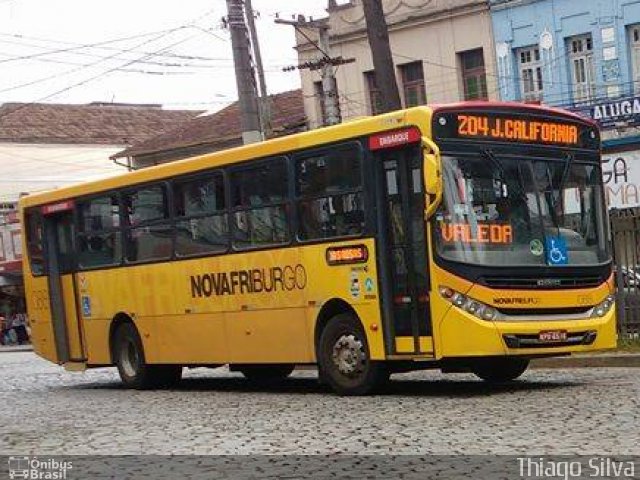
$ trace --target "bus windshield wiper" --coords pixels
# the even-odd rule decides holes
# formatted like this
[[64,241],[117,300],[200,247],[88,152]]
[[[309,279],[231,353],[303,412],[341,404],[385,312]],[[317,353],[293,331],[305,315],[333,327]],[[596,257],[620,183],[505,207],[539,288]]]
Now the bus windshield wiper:
[[[563,172],[557,190],[557,197],[552,190],[550,197],[552,202],[553,216],[558,230],[558,235],[560,235],[560,218],[556,217],[562,216],[562,222],[564,225],[564,215],[565,211],[564,198],[564,188],[569,175],[569,173],[575,157],[571,153],[567,153]],[[553,177],[549,171],[549,167],[547,164],[548,175],[551,187],[553,188]],[[559,203],[561,207],[561,212],[559,216],[557,209]]]
[[504,168],[501,163],[496,157],[492,150],[488,149],[483,149],[481,152],[492,164],[494,167],[498,169],[501,174],[504,174]]
[[[496,157],[492,150],[488,149],[483,149],[482,153],[500,173],[504,182],[505,177],[506,177],[503,165]],[[524,185],[518,185],[519,192],[516,193],[520,198],[526,200],[526,195]],[[520,176],[519,180],[521,184],[522,182],[520,172],[518,167],[518,172]]]
[[572,165],[575,157],[570,153],[569,152],[566,156],[566,162],[561,179],[558,191],[560,195],[564,188],[566,182]]

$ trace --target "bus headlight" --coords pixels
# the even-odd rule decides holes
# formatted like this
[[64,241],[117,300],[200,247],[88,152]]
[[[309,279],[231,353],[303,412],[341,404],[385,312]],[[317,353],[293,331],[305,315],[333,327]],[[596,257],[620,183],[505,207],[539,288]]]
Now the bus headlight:
[[593,308],[592,317],[602,317],[608,313],[611,309],[615,303],[615,297],[612,295],[608,295],[601,303],[597,305]]
[[477,300],[471,298],[448,287],[443,286],[439,288],[439,293],[443,298],[457,307],[462,309],[482,320],[488,321],[492,321],[496,318],[498,313],[496,309]]

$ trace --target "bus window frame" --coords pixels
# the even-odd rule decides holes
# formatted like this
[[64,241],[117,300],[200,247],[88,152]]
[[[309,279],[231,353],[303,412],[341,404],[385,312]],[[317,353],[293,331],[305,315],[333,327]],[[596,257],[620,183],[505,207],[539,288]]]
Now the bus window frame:
[[[176,233],[174,219],[174,210],[173,193],[171,187],[171,181],[175,178],[166,178],[165,178],[128,186],[118,190],[120,197],[120,227],[122,246],[122,261],[121,265],[135,265],[167,262],[174,261],[176,257],[175,252],[175,241]],[[169,255],[140,260],[129,260],[129,244],[128,235],[131,231],[147,227],[163,226],[167,225],[171,231],[171,247]],[[142,190],[156,186],[160,186],[164,189],[165,195],[167,216],[163,218],[157,218],[140,222],[133,225],[129,223],[129,216],[126,210],[126,196],[136,191]]]
[[[366,182],[367,178],[366,172],[371,163],[371,150],[364,147],[363,143],[369,137],[365,136],[324,145],[310,149],[291,153],[292,183],[292,207],[296,221],[294,234],[296,243],[304,245],[345,241],[361,238],[371,233],[372,215],[375,219],[375,212],[369,211],[375,209],[375,202],[370,201],[370,193],[375,187],[374,182],[367,188]],[[363,227],[360,233],[356,234],[335,236],[322,238],[304,239],[300,237],[300,230],[298,210],[298,203],[302,200],[311,200],[325,197],[345,195],[359,193],[363,203]],[[360,156],[360,184],[358,188],[341,190],[332,194],[327,192],[311,195],[299,195],[297,188],[297,165],[300,160],[320,156],[325,152],[330,153],[354,146]],[[371,210],[367,207],[371,205]]]
[[[169,180],[170,204],[170,212],[172,223],[174,241],[172,261],[178,261],[204,257],[208,257],[228,254],[231,250],[232,239],[230,209],[230,187],[228,169],[223,167],[219,167],[174,177]],[[226,216],[227,228],[226,248],[222,251],[197,253],[188,255],[179,255],[177,251],[177,222],[210,217],[222,215]],[[220,175],[222,179],[224,199],[225,205],[223,209],[217,210],[213,213],[204,213],[187,216],[178,216],[176,208],[175,193],[174,189],[177,185],[215,177],[216,175]]]
[[[372,175],[371,151],[364,144],[370,136],[366,135],[346,139],[306,149],[290,150],[279,154],[247,159],[236,163],[230,163],[177,175],[120,186],[76,196],[72,198],[79,206],[96,198],[112,196],[118,198],[120,226],[107,230],[94,231],[98,233],[117,233],[121,234],[122,252],[118,263],[94,266],[83,266],[76,260],[74,272],[104,270],[149,264],[188,260],[264,250],[321,244],[328,244],[377,235],[375,192],[375,182],[366,180]],[[338,195],[357,192],[361,194],[364,212],[364,226],[360,234],[305,240],[298,238],[298,222],[296,183],[296,158],[316,156],[321,153],[354,145],[361,156],[360,181],[360,189],[341,191]],[[284,160],[288,177],[285,201],[261,205],[252,208],[283,205],[287,215],[287,225],[288,241],[284,243],[263,244],[244,248],[235,248],[232,243],[235,225],[233,214],[237,211],[253,210],[245,207],[232,207],[232,190],[231,175],[238,171],[249,170],[279,157]],[[177,217],[173,188],[175,183],[186,182],[209,176],[219,171],[223,176],[225,200],[225,209],[219,212],[227,215],[228,231],[228,246],[225,251],[179,256],[176,251],[176,220],[188,217]],[[170,224],[172,238],[171,255],[167,257],[133,261],[128,260],[128,244],[126,236],[130,229],[163,224]],[[129,225],[125,207],[125,195],[155,185],[163,185],[167,196],[169,214],[167,218],[141,222],[133,226]],[[79,243],[80,227],[79,208],[74,208],[74,249],[77,256]],[[40,215],[41,203],[25,209]],[[46,276],[46,257],[49,253],[44,251],[45,262],[44,273],[37,276]]]
[[[40,211],[41,205],[36,205],[25,209],[24,216],[25,235],[26,257],[28,260],[30,273],[34,277],[42,277],[48,275],[47,261],[48,253],[46,250],[46,246],[44,228],[44,217]],[[32,232],[30,226],[29,218],[37,218],[39,223],[42,235],[40,243],[40,247],[42,258],[42,271],[39,273],[34,273],[33,264],[33,259],[31,247],[34,243],[31,239]]]
[[[601,168],[601,164],[598,158],[600,151],[543,145],[522,145],[510,143],[497,143],[491,145],[491,151],[496,155],[500,156],[505,154],[520,156],[524,156],[528,159],[548,160],[560,158],[560,153],[569,151],[575,155],[575,162],[593,165]],[[479,265],[455,261],[447,259],[438,254],[436,246],[436,236],[437,232],[435,216],[429,219],[431,242],[434,247],[432,251],[432,259],[435,265],[470,282],[484,285],[484,277],[488,275],[486,265]],[[598,264],[579,266],[571,265],[562,267],[559,273],[554,273],[559,277],[599,276],[603,282],[611,275],[612,257],[608,260]],[[476,155],[481,151],[481,147],[489,148],[489,142],[485,142],[479,147],[478,142],[447,139],[439,142],[442,156],[451,155]],[[491,266],[491,275],[495,275],[509,277],[542,275],[550,270],[548,266],[525,265],[527,266]],[[529,154],[521,154],[517,152],[524,149],[528,150]]]
[[[228,181],[227,198],[228,206],[227,208],[231,249],[226,253],[233,253],[262,250],[276,248],[285,248],[294,244],[294,238],[291,231],[292,217],[292,209],[291,186],[292,182],[290,164],[291,156],[285,152],[281,154],[269,156],[230,165],[226,169]],[[284,201],[280,202],[270,202],[255,206],[235,206],[233,200],[233,175],[245,171],[255,170],[277,159],[281,159],[284,163],[284,169],[287,175],[286,194]],[[255,210],[280,206],[284,206],[287,237],[287,242],[269,243],[246,246],[237,246],[235,240],[236,226],[235,215],[239,212],[250,212]]]
[[[125,264],[125,247],[123,234],[124,206],[121,193],[121,189],[110,189],[75,198],[76,206],[74,216],[75,236],[74,234],[76,263],[74,272],[98,270],[121,267]],[[111,197],[116,197],[119,210],[118,214],[119,222],[119,226],[106,229],[96,230],[91,230],[91,233],[99,234],[116,233],[120,235],[121,239],[121,253],[119,261],[111,264],[92,266],[82,266],[78,259],[79,251],[80,237],[88,233],[80,229],[80,218],[81,206],[98,198]]]

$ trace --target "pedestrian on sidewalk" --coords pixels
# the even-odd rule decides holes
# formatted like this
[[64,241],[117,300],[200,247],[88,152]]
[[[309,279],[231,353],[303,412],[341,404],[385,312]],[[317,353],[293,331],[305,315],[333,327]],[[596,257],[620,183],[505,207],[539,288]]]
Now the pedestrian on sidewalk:
[[11,320],[5,317],[0,315],[0,344],[5,345],[12,345],[17,343],[17,337],[16,333],[13,329]]
[[27,317],[25,313],[18,313],[13,316],[11,325],[16,336],[17,342],[20,346],[24,344],[29,343],[29,336],[27,328]]

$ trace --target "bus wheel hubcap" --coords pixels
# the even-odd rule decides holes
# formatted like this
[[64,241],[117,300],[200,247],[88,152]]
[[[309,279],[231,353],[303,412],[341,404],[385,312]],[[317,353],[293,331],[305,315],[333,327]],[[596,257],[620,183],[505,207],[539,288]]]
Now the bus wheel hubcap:
[[125,374],[130,377],[134,377],[137,373],[138,361],[138,353],[136,348],[133,342],[128,341],[122,350],[121,355],[121,363]]
[[343,335],[338,339],[334,345],[332,353],[332,359],[334,364],[341,373],[348,376],[355,376],[361,373],[364,369],[366,358],[363,343],[353,335]]

